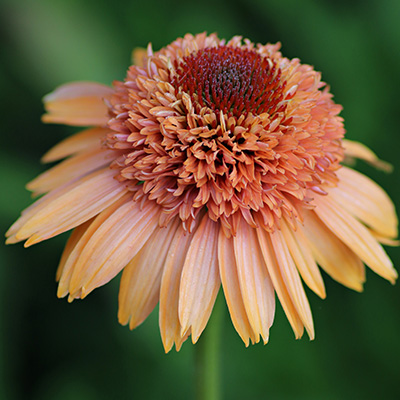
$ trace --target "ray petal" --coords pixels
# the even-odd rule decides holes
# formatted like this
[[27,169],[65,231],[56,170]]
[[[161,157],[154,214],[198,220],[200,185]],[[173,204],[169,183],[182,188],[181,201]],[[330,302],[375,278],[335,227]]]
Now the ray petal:
[[[268,256],[275,262],[275,267],[279,267],[279,272],[293,305],[306,329],[311,340],[314,339],[314,329],[312,316],[308,300],[301,282],[300,277],[283,235],[280,230],[276,230],[275,232],[264,236],[267,240],[270,239],[270,243]],[[271,279],[273,274],[270,271]],[[268,268],[270,264],[267,261]]]
[[265,344],[268,342],[269,334],[269,329],[273,322],[275,310],[275,298],[273,286],[258,242],[256,230],[252,228],[245,222],[241,221],[238,227],[237,234],[234,238],[234,248],[240,286],[246,311],[249,321],[258,341],[260,333]]
[[369,267],[375,272],[383,277],[393,283],[397,277],[397,273],[387,255],[381,246],[364,225],[354,218],[351,214],[337,206],[333,200],[327,196],[322,199],[319,198],[315,199],[316,207],[315,211],[327,227],[352,250]]
[[179,320],[179,314],[178,310],[179,302],[179,289],[182,271],[185,260],[195,229],[190,233],[186,232],[180,224],[171,243],[166,259],[163,271],[160,292],[159,319],[160,331],[164,347],[166,353],[169,352],[175,342],[176,350],[182,344],[181,327]]
[[96,288],[105,284],[121,271],[138,252],[146,242],[158,225],[159,207],[155,202],[146,202],[142,209],[139,203],[133,201],[129,201],[122,205],[101,224],[87,242],[76,263],[71,279],[69,291],[73,297],[78,294],[83,298]]
[[346,286],[357,291],[362,291],[365,280],[365,268],[359,257],[331,232],[317,216],[314,211],[310,211],[304,214],[304,226],[298,226],[298,235],[304,235],[309,246],[317,262],[333,279]]
[[92,173],[76,182],[71,183],[67,189],[60,195],[48,203],[38,211],[32,215],[19,230],[15,236],[17,240],[22,240],[30,238],[24,246],[29,246],[54,236],[71,229],[83,223],[96,215],[114,202],[124,194],[127,190],[124,185],[114,179],[115,171],[106,168]]
[[179,218],[175,218],[167,227],[157,228],[150,238],[138,253],[128,264],[123,271],[120,284],[118,318],[120,323],[124,325],[129,322],[130,329],[133,329],[143,322],[158,303],[159,297],[162,269],[171,243],[179,223]]
[[112,88],[98,83],[90,82],[73,82],[61,86],[51,93],[44,97],[45,106],[47,113],[43,115],[42,120],[47,123],[58,123],[76,126],[88,126],[92,125],[105,126],[109,119],[107,106],[105,105],[104,100],[110,97],[114,92]]
[[234,250],[233,238],[227,238],[221,227],[219,234],[218,241],[218,255],[220,276],[225,297],[231,317],[233,325],[247,347],[249,344],[249,338],[254,344],[256,341],[256,337],[250,325],[246,312],[241,292],[238,276]]
[[393,203],[383,189],[370,179],[364,175],[358,172],[343,166],[337,173],[339,179],[339,183],[337,187],[330,190],[329,195],[333,200],[355,217],[369,226],[379,234],[394,239],[398,233],[397,228],[398,222]]
[[111,163],[116,157],[115,151],[98,148],[97,149],[82,153],[67,159],[50,169],[46,171],[26,185],[28,190],[35,192],[35,195],[42,194],[54,189],[73,180],[81,177]]
[[268,270],[275,290],[286,315],[295,334],[296,340],[303,336],[304,325],[300,317],[292,300],[289,292],[282,277],[279,266],[268,232],[258,229],[257,231],[261,249]]
[[387,172],[391,172],[393,168],[392,165],[386,162],[379,159],[375,153],[362,143],[345,139],[346,140],[341,140],[345,151],[345,155],[348,157],[361,159],[366,162],[370,164],[376,168]]
[[[61,298],[66,296],[69,292],[70,282],[76,263],[89,240],[98,229],[119,207],[128,202],[132,202],[132,194],[127,193],[96,216],[82,234],[80,238],[75,236],[74,241],[71,235],[70,241],[76,242],[75,244],[71,243],[72,250],[67,253],[63,254],[59,269],[62,268],[62,272],[60,275],[57,296]],[[75,229],[81,228],[79,227]]]
[[49,150],[42,158],[42,162],[47,163],[56,161],[81,152],[100,147],[102,139],[106,137],[107,133],[111,131],[106,128],[97,127],[83,130],[63,140]]
[[302,278],[309,287],[312,290],[322,298],[326,298],[325,286],[319,269],[306,240],[301,230],[294,231],[283,218],[281,224],[281,230],[285,241]]
[[192,332],[192,342],[196,343],[201,333],[204,329],[210,316],[220,285],[220,280],[218,268],[218,257],[217,250],[219,225],[213,221],[206,215],[201,222],[191,241],[186,257],[182,272],[179,293],[179,318],[181,325],[181,334],[186,332],[190,327]]
[[63,274],[66,263],[71,253],[81,238],[93,221],[92,219],[80,225],[73,230],[66,244],[62,254],[58,268],[56,274],[56,281],[59,282]]

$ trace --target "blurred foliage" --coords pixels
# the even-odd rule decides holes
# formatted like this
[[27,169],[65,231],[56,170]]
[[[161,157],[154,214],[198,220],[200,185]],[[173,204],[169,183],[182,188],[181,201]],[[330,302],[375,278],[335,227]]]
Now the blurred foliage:
[[[3,232],[32,200],[23,185],[45,168],[38,163],[42,153],[74,130],[61,126],[43,126],[40,121],[42,110],[41,97],[58,85],[72,80],[94,80],[109,84],[115,79],[122,79],[129,64],[131,49],[152,42],[155,50],[188,32],[215,32],[226,38],[239,34],[261,43],[282,41],[284,55],[298,58],[323,72],[324,81],[329,82],[336,101],[344,106],[343,114],[349,138],[362,141],[395,166],[394,174],[384,174],[360,163],[358,167],[379,182],[400,207],[399,172],[398,98],[400,59],[400,2],[393,0],[317,0],[207,0],[195,2],[121,0],[117,2],[102,0],[1,0],[0,5],[0,81],[2,98],[0,164],[0,218]],[[56,299],[55,269],[66,239],[66,235],[24,250],[21,245],[0,248],[0,341],[0,399],[57,399],[64,400],[125,398],[172,399],[192,399],[192,344],[185,343],[180,353],[164,354],[158,330],[157,311],[134,333],[116,323],[118,279],[91,294],[84,302],[77,301],[72,304]],[[295,341],[282,311],[279,307],[269,344],[245,348],[232,326],[227,312],[224,323],[224,339],[221,351],[225,399],[355,399],[400,399],[399,374],[400,291],[369,271],[364,294],[359,294],[344,288],[325,275],[328,297],[324,302],[308,291],[316,327],[316,339]],[[399,248],[389,248],[388,252],[398,267],[400,257]]]

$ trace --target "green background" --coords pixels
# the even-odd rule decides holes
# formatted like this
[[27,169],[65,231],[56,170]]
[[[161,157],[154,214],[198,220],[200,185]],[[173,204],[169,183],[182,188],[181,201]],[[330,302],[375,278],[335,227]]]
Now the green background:
[[[1,0],[0,5],[0,75],[1,117],[0,176],[0,220],[3,233],[32,199],[23,186],[45,168],[38,160],[46,150],[77,129],[41,125],[42,96],[66,81],[93,80],[109,84],[115,79],[123,79],[134,47],[145,46],[151,41],[156,50],[188,32],[216,32],[226,39],[238,34],[260,43],[281,41],[283,54],[288,57],[298,57],[323,72],[323,80],[329,83],[338,103],[342,103],[348,138],[362,141],[395,167],[393,174],[384,174],[360,162],[357,167],[379,182],[400,207],[399,177],[400,173],[399,140],[400,1],[380,0],[271,1],[251,0],[181,2],[176,0],[163,1],[49,0]],[[153,313],[145,323],[133,332],[117,323],[117,295],[119,278],[90,295],[87,299],[70,304],[56,298],[55,270],[67,235],[62,236],[24,250],[22,245],[0,246],[0,399],[193,399],[193,345],[187,341],[179,353],[164,354],[158,330],[157,313]],[[316,328],[316,338],[312,343],[305,337],[297,342],[279,305],[269,344],[245,348],[225,313],[221,353],[224,399],[400,399],[400,309],[400,290],[368,271],[364,294],[359,294],[342,287],[324,274],[328,299],[322,300],[308,290]],[[399,248],[387,248],[397,268],[400,260]]]

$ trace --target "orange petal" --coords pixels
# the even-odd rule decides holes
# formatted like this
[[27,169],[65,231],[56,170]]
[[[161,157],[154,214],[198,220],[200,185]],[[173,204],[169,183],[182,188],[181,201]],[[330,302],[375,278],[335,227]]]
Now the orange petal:
[[392,263],[381,246],[364,225],[359,222],[351,215],[339,207],[335,203],[328,195],[322,199],[318,198],[315,199],[316,208],[315,211],[327,227],[352,250],[357,254],[360,259],[375,272],[383,277],[393,283],[397,277],[397,273],[393,267]]
[[88,228],[93,221],[93,219],[90,220],[75,228],[72,232],[66,244],[62,254],[58,268],[56,274],[56,281],[58,282],[63,274],[66,262],[74,248]]
[[281,224],[281,230],[291,255],[302,278],[309,288],[322,298],[326,298],[324,283],[319,269],[303,234],[301,230],[294,231],[283,218]]
[[[77,261],[89,240],[102,224],[122,205],[132,201],[132,193],[127,193],[118,200],[95,217],[79,239],[74,246],[72,243],[73,247],[69,254],[65,254],[66,259],[62,268],[62,272],[59,279],[59,284],[57,294],[58,297],[64,297],[69,293],[70,281]],[[81,228],[79,227],[75,229]]]
[[258,341],[260,333],[265,344],[268,342],[269,334],[269,329],[273,322],[275,310],[275,299],[273,286],[258,242],[256,230],[252,228],[245,222],[241,221],[238,227],[237,234],[234,238],[234,248],[240,286],[245,308],[249,321]]
[[137,66],[143,67],[144,65],[144,61],[146,60],[147,56],[147,51],[145,48],[137,47],[132,52],[131,59],[133,64]]
[[280,230],[276,230],[275,232],[270,234],[259,228],[257,231],[259,238],[261,248],[275,289],[280,299],[284,299],[281,303],[290,322],[297,338],[302,336],[304,325],[311,340],[314,339],[314,332],[313,321],[309,304],[300,279],[299,275],[284,238]]
[[70,284],[70,291],[72,298],[78,294],[83,298],[96,288],[103,285],[108,282],[124,268],[143,246],[154,231],[158,225],[159,207],[155,202],[147,202],[141,210],[139,202],[129,201],[122,205],[101,224],[87,242],[76,263]]
[[92,125],[101,126],[105,126],[109,120],[108,109],[103,100],[109,98],[115,92],[112,88],[98,83],[90,82],[73,82],[61,86],[44,98],[45,108],[47,112],[42,118],[43,122],[50,123],[58,123],[76,126],[88,126]]
[[179,293],[179,318],[181,325],[181,332],[182,336],[190,327],[192,332],[192,342],[196,343],[201,333],[204,329],[210,316],[220,285],[220,280],[218,268],[218,260],[217,249],[219,225],[206,216],[202,220],[192,239],[190,246],[188,250],[182,272]]
[[84,130],[69,137],[59,143],[49,150],[42,158],[42,162],[46,162],[45,163],[57,161],[64,158],[77,153],[95,148],[98,148],[101,144],[101,140],[106,137],[107,133],[111,131],[109,129],[96,127]]
[[363,144],[359,142],[347,140],[342,140],[342,142],[346,156],[352,158],[356,158],[361,159],[370,164],[376,168],[387,172],[391,172],[393,170],[393,166],[386,162],[379,159],[368,147]]
[[314,211],[304,212],[304,227],[298,226],[298,234],[304,234],[318,264],[335,280],[348,287],[357,291],[362,291],[365,280],[365,268],[359,257],[332,233],[317,216]]
[[249,338],[254,344],[257,339],[250,325],[246,312],[242,296],[239,282],[234,250],[233,238],[227,238],[221,228],[219,233],[218,242],[218,255],[220,276],[225,297],[231,317],[233,325],[247,347],[249,344]]
[[35,192],[35,195],[42,194],[54,189],[73,180],[81,177],[97,169],[110,164],[116,157],[115,151],[102,149],[98,147],[94,150],[82,153],[67,159],[50,169],[46,171],[26,185],[28,190]]
[[339,178],[339,183],[337,187],[329,190],[329,196],[344,209],[373,229],[380,235],[390,238],[396,238],[398,233],[397,228],[398,222],[393,203],[380,186],[366,176],[346,167],[343,167],[336,172]]
[[175,218],[167,227],[157,228],[150,238],[138,253],[123,270],[120,285],[118,318],[120,323],[124,325],[130,320],[129,327],[133,329],[143,322],[154,308],[159,300],[159,296],[162,270],[170,245],[180,221],[179,218]]
[[304,329],[304,325],[301,320],[293,303],[281,275],[274,251],[270,242],[269,234],[263,230],[257,231],[262,252],[275,290],[291,326],[295,334],[296,339],[302,337]]
[[196,229],[194,228],[191,234],[185,231],[181,225],[179,225],[171,244],[166,259],[163,272],[160,291],[159,318],[160,331],[164,347],[166,353],[169,352],[175,342],[176,350],[182,344],[181,329],[178,310],[179,302],[179,289],[182,271],[186,256],[194,233]]
[[126,192],[126,187],[113,178],[116,172],[107,168],[93,173],[79,180],[68,185],[68,190],[65,189],[61,195],[49,201],[38,211],[31,216],[19,230],[15,236],[17,240],[23,240],[31,237],[25,244],[26,247],[59,234],[75,227],[83,223],[96,215],[114,202]]
[[27,221],[40,211],[44,209],[53,201],[59,197],[65,195],[70,189],[70,185],[63,185],[63,186],[53,190],[34,202],[34,203],[22,211],[20,218],[18,218],[6,233],[6,237],[8,237],[6,243],[15,243],[19,241],[15,237],[15,235]]

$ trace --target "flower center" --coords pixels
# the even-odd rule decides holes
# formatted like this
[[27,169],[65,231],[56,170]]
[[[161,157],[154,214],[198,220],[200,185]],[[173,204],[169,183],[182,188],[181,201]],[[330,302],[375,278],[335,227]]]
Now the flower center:
[[164,226],[176,217],[181,219],[184,230],[192,231],[199,213],[206,213],[210,219],[219,223],[227,236],[236,234],[239,222],[243,219],[251,226],[273,231],[280,226],[280,220],[284,218],[294,226],[297,220],[302,220],[302,209],[311,208],[315,192],[323,194],[325,186],[335,186],[337,179],[335,174],[344,155],[340,140],[344,132],[339,114],[340,108],[333,103],[319,76],[311,67],[300,65],[297,59],[291,61],[282,57],[275,46],[253,46],[247,42],[243,45],[236,41],[222,46],[218,41],[183,47],[177,43],[149,56],[143,67],[131,66],[125,82],[115,82],[116,93],[110,101],[110,111],[114,116],[108,124],[112,131],[107,137],[107,146],[118,151],[120,155],[110,167],[121,170],[117,179],[127,185],[135,201],[155,201],[161,208],[160,225]]
[[237,47],[221,46],[212,48],[205,48],[183,58],[178,64],[177,60],[175,66],[177,74],[171,82],[177,90],[181,90],[189,94],[198,111],[203,107],[207,107],[217,112],[221,111],[230,116],[240,117],[240,115],[249,113],[258,114],[267,112],[271,114],[275,112],[278,104],[283,100],[284,94],[285,82],[280,79],[281,71],[270,58],[263,57],[255,51]]

